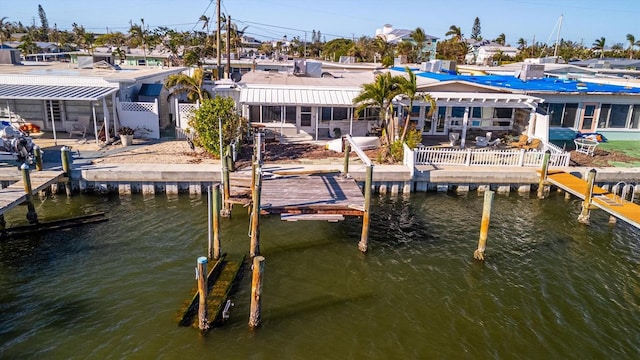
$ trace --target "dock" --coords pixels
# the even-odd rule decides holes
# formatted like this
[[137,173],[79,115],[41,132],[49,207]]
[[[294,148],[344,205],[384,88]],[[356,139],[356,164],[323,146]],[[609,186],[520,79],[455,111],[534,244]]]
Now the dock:
[[[594,186],[593,188],[591,205],[605,211],[611,215],[624,221],[639,229],[640,227],[640,206],[600,187]],[[549,171],[546,178],[547,182],[583,200],[588,189],[588,184],[585,180],[563,171]]]
[[[19,180],[9,186],[0,190],[0,215],[2,215],[13,208],[23,203],[27,200],[27,196],[24,185],[23,180]],[[64,175],[64,171],[32,171],[30,174],[32,192],[36,193],[54,184],[59,182]]]
[[335,173],[333,174],[276,176],[271,178],[265,178],[262,185],[261,214],[280,214],[282,219],[290,221],[303,220],[322,220],[333,221],[342,220],[344,216],[362,216],[364,212],[364,197],[362,191],[355,180]]

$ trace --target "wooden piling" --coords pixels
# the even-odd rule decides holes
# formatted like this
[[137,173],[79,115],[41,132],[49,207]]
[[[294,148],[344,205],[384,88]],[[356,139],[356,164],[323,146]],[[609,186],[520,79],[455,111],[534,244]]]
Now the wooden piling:
[[591,169],[587,175],[587,187],[584,199],[582,205],[582,209],[579,215],[577,220],[581,223],[589,225],[590,221],[590,213],[592,198],[594,183],[595,183],[596,171],[595,169]]
[[539,181],[538,185],[537,196],[539,199],[543,199],[544,197],[545,188],[548,170],[548,168],[550,157],[550,150],[546,150],[544,154],[542,168],[540,175]]
[[71,195],[70,181],[71,175],[71,163],[72,163],[71,159],[70,148],[66,146],[62,146],[60,150],[61,154],[62,166],[65,178],[65,184],[64,182],[65,190],[67,197]]
[[252,273],[251,303],[250,311],[249,326],[252,329],[259,327],[261,322],[261,299],[263,283],[264,262],[265,258],[261,256],[257,256],[253,258]]
[[486,248],[486,241],[487,241],[490,218],[492,207],[494,195],[494,191],[486,191],[484,195],[484,199],[482,217],[481,224],[480,233],[477,250],[474,253],[474,258],[478,260],[484,260],[484,252]]
[[371,191],[373,172],[373,165],[366,166],[366,176],[364,188],[364,198],[365,196],[364,204],[363,221],[361,237],[358,247],[361,252],[366,253],[368,249],[368,239],[370,220],[371,194],[372,190]]
[[260,164],[256,164],[256,172],[254,173],[255,181],[255,185],[252,192],[252,202],[251,225],[251,242],[250,255],[252,258],[260,255],[260,237],[259,220],[260,212],[261,190],[262,182],[261,173],[261,169]]
[[351,146],[349,142],[344,138],[343,137],[344,150],[345,154],[344,161],[343,176],[348,178],[349,174],[349,157],[351,150]]
[[213,255],[213,259],[218,260],[221,255],[220,230],[220,226],[221,198],[220,187],[216,184],[213,188],[213,193],[212,197],[213,203]]
[[34,224],[38,222],[38,218],[32,199],[32,188],[29,170],[29,166],[26,164],[22,164],[20,167],[22,173],[22,177],[25,191],[26,195],[26,202],[28,210],[26,217],[30,224]]
[[226,161],[222,158],[221,160],[223,168],[223,204],[221,214],[224,217],[231,217],[231,213],[232,205],[229,201],[230,197],[230,182],[229,169],[226,165]]
[[207,269],[207,257],[199,257],[197,260],[197,281],[199,301],[198,316],[198,322],[200,330],[207,330],[209,327],[207,303],[207,292],[208,288]]
[[42,163],[42,151],[40,147],[36,145],[35,145],[33,149],[34,149],[35,161],[35,167],[37,171],[42,171],[43,166]]

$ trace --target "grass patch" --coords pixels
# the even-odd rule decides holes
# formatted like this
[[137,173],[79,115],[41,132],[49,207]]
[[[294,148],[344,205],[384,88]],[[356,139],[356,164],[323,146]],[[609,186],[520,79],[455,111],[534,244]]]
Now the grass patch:
[[598,144],[598,148],[607,151],[613,151],[622,153],[628,156],[640,159],[640,143],[637,141],[626,141],[614,140]]

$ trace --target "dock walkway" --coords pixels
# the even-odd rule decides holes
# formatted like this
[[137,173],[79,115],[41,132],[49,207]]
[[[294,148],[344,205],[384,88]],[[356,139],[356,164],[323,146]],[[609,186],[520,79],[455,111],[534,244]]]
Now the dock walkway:
[[[621,198],[615,194],[597,186],[593,186],[592,200],[591,204],[622,220],[623,220],[635,227],[640,229],[640,206],[630,201]],[[584,200],[585,194],[587,190],[588,183],[584,180],[566,172],[562,171],[549,171],[547,175],[547,181],[552,184]]]
[[[2,215],[11,209],[21,204],[26,201],[27,197],[24,186],[24,182],[21,179],[5,188],[0,189],[0,215]],[[64,174],[62,171],[32,171],[30,175],[32,191],[34,194],[58,182]]]

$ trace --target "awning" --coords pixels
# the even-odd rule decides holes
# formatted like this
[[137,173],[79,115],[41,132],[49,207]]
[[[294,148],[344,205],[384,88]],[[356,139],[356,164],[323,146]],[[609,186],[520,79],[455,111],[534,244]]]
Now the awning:
[[0,99],[18,99],[41,100],[67,100],[90,101],[96,101],[118,91],[118,88],[110,87],[84,86],[68,86],[46,85],[26,85],[0,84]]
[[[433,98],[438,106],[460,106],[483,107],[523,108],[535,109],[539,103],[544,101],[542,98],[520,94],[501,93],[451,92],[424,92]],[[407,100],[402,100],[403,103],[408,102]]]
[[320,88],[310,89],[282,88],[268,88],[245,88],[241,89],[240,100],[240,104],[281,105],[322,106],[354,106],[353,100],[361,91],[357,89],[338,89],[330,88],[324,89]]

